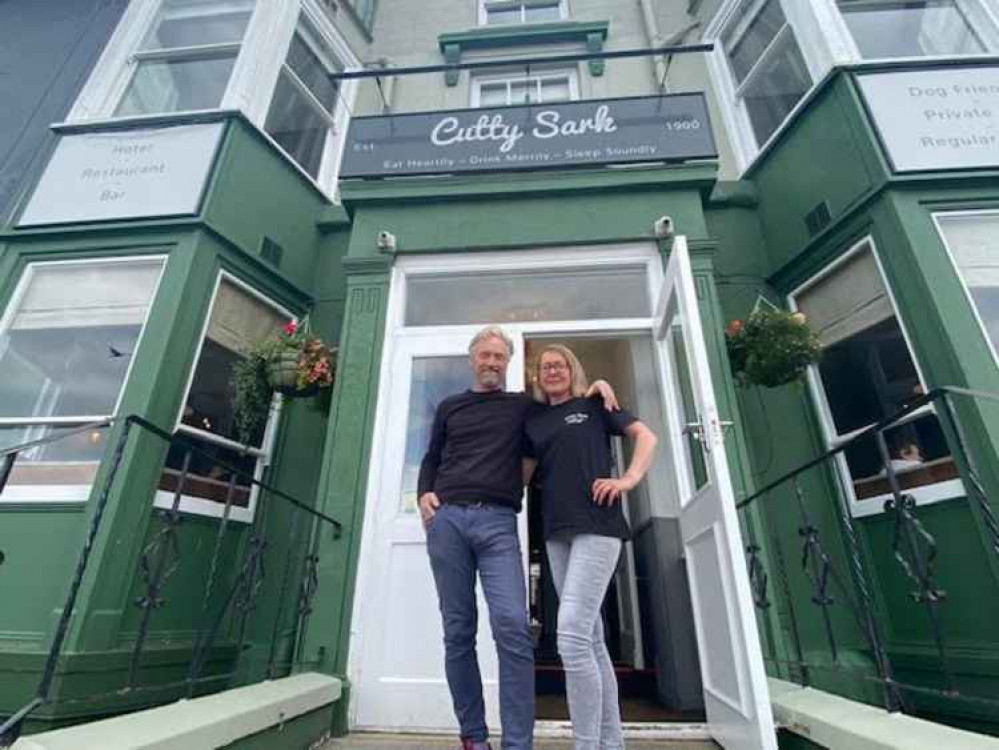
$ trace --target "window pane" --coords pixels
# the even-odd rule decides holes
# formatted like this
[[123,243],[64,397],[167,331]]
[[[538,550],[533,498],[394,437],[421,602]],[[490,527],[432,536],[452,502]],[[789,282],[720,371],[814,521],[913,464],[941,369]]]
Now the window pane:
[[168,61],[145,61],[140,63],[124,95],[115,112],[115,116],[123,116],[212,109],[220,105],[234,65],[235,53],[214,57]]
[[[917,418],[885,430],[885,439],[890,459],[890,464],[903,490],[960,478],[935,413],[929,412]],[[873,435],[856,443],[845,451],[845,457],[853,482],[854,493],[858,500],[890,494],[891,489],[886,470],[875,439]]]
[[824,350],[819,366],[819,371],[832,416],[836,433],[842,435],[866,426],[898,411],[909,401],[923,392],[898,321],[893,317]]
[[290,80],[287,72],[282,71],[265,125],[265,130],[295,162],[314,178],[318,178],[327,139],[330,130],[327,120],[320,115],[308,100]]
[[525,9],[525,20],[528,22],[539,22],[556,21],[560,20],[561,16],[558,2],[553,2],[548,4],[528,6]]
[[406,325],[420,325],[490,323],[640,317],[651,316],[645,268],[609,268],[608,269],[525,272],[502,272],[432,277],[411,277],[407,282]]
[[536,102],[537,98],[537,83],[536,79],[532,80],[521,79],[510,82],[510,103],[514,105]]
[[[233,367],[246,349],[275,334],[289,320],[286,316],[228,280],[223,278],[213,307],[206,335],[181,420],[185,424],[233,440],[237,439],[231,403],[230,381]],[[258,447],[262,444],[263,429],[249,442]]]
[[546,103],[568,101],[571,99],[571,89],[567,78],[548,78],[541,81],[541,100]]
[[467,356],[463,356],[421,357],[413,360],[410,399],[406,427],[405,463],[403,473],[401,511],[405,513],[415,513],[417,509],[417,482],[422,459],[429,443],[433,420],[437,405],[446,397],[465,390],[471,386]]
[[[201,452],[191,452],[187,475],[182,490],[183,495],[225,504],[229,483],[233,473],[217,462],[221,461],[237,470],[232,499],[233,507],[248,507],[252,486],[249,480],[254,474],[257,463],[256,457],[213,444],[204,440],[195,440]],[[182,476],[186,447],[180,442],[170,447],[158,489],[174,493]]]
[[112,263],[42,264],[32,267],[29,284],[0,338],[0,417],[97,416],[112,415],[162,266],[162,260]]
[[743,94],[748,114],[758,143],[762,145],[776,130],[812,85],[810,75],[795,38],[789,34],[774,47],[753,75]]
[[929,0],[922,2],[900,2],[864,3],[840,0],[839,5],[844,18],[864,58],[884,58],[985,53],[985,47],[953,0]]
[[[92,484],[106,447],[107,429],[103,428],[75,434],[50,444],[20,452],[8,482],[7,491],[0,495],[0,500],[9,500],[19,486],[37,486],[57,487],[61,486],[86,487]],[[0,450],[29,442],[69,433],[73,429],[40,425],[28,427],[0,427]],[[85,499],[85,492],[80,497],[75,499]]]
[[497,83],[481,84],[480,89],[479,106],[484,107],[503,106],[508,104],[507,93],[507,85],[505,81],[501,83]]
[[165,49],[223,43],[239,43],[242,39],[255,3],[251,0],[230,0],[223,2],[216,0],[164,0],[157,20],[142,45],[142,49]]
[[978,214],[961,216],[939,216],[938,220],[943,235],[994,348],[999,353],[999,214]]
[[520,7],[513,8],[491,9],[486,9],[486,20],[487,24],[496,24],[519,23],[521,20],[521,14],[522,12]]
[[329,78],[331,71],[321,61],[319,57],[311,47],[303,38],[300,31],[293,36],[288,56],[287,64],[305,86],[328,112],[332,113],[336,107],[338,96],[338,85]]
[[761,57],[768,46],[786,22],[779,0],[769,0],[748,25],[744,27],[743,14],[737,14],[737,20],[730,25],[723,34],[723,44],[728,53],[731,66],[737,82],[741,82]]

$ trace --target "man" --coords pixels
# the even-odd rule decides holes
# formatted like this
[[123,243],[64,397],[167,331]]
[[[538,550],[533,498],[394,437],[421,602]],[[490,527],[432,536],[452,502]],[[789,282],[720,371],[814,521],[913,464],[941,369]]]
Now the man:
[[[504,391],[506,371],[513,351],[513,343],[499,327],[486,327],[473,338],[468,349],[474,382],[471,390],[445,398],[437,408],[429,446],[421,466],[418,483],[419,507],[427,536],[427,548],[438,593],[444,632],[446,674],[460,728],[462,750],[490,750],[481,679],[476,653],[477,610],[475,594],[476,573],[481,580],[499,660],[499,690],[503,750],[532,750],[534,715],[534,665],[517,522],[523,488],[524,420],[533,403],[525,394]],[[601,393],[608,408],[616,408],[613,391],[604,381],[596,381],[590,393]]]

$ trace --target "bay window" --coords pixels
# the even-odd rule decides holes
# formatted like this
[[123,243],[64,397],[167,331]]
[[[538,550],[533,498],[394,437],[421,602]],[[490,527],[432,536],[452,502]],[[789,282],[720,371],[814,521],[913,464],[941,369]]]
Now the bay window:
[[234,479],[231,518],[243,521],[252,521],[255,492],[248,478],[260,479],[270,458],[273,436],[281,400],[276,396],[266,424],[243,445],[238,440],[230,386],[233,367],[254,346],[276,334],[291,318],[291,314],[224,273],[219,279],[209,315],[176,429],[200,449],[189,453],[184,443],[175,444],[168,454],[156,499],[157,507],[170,507],[183,475],[181,509],[187,512],[216,516],[222,515],[233,473],[228,467],[239,470]]
[[88,120],[231,109],[239,109],[306,175],[328,193],[334,192],[340,152],[357,86],[355,80],[341,84],[330,76],[361,65],[336,27],[332,15],[323,0],[291,0],[279,3],[261,0],[132,0],[69,116],[69,122],[82,123]]
[[[38,263],[28,265],[0,326],[0,449],[64,433],[115,415],[165,260],[158,257]],[[106,430],[78,432],[64,439],[20,453],[6,490],[0,497],[0,502],[16,500],[86,500],[105,448]]]
[[254,5],[254,0],[230,0],[223,2],[200,0],[163,0],[152,26],[133,54],[134,74],[113,114],[120,116],[211,109],[221,105]]
[[708,61],[722,104],[722,111],[741,168],[745,168],[779,131],[813,87],[832,67],[870,60],[909,60],[915,58],[949,58],[993,54],[999,50],[999,15],[992,0],[812,0],[803,3],[792,0],[725,0],[707,27],[705,38],[716,46]]
[[[822,359],[811,373],[810,381],[819,405],[822,424],[830,450],[844,443],[872,425],[901,411],[906,405],[926,392],[876,259],[871,241],[863,241],[838,263],[792,295],[792,305],[806,314],[823,347]],[[913,411],[884,432],[892,467],[903,489],[921,503],[957,497],[964,493],[933,406],[927,405]],[[879,512],[890,495],[887,471],[873,435],[852,444],[840,456],[840,469],[853,500],[852,509],[858,515]]]
[[265,130],[292,159],[314,178],[318,178],[328,143],[336,128],[336,114],[340,93],[338,84],[329,76],[342,70],[340,62],[327,51],[319,32],[306,18],[301,17],[292,38],[288,54],[281,70],[265,123]]
[[936,223],[960,276],[987,339],[994,353],[999,352],[999,211],[983,211],[979,212],[941,213],[935,216]]

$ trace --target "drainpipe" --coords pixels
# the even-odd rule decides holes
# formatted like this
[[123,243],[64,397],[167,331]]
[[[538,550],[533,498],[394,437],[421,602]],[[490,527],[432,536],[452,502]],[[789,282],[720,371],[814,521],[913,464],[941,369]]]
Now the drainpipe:
[[[387,114],[393,112],[394,91],[396,83],[397,77],[393,75],[389,74],[376,80],[376,84],[380,89],[382,101],[382,114]],[[381,57],[374,63],[379,67],[387,69],[391,67],[391,60],[386,57]]]
[[[696,20],[690,22],[668,37],[664,37],[660,30],[659,26],[653,7],[654,0],[638,0],[644,17],[647,40],[649,48],[660,48],[676,44],[686,37],[689,32],[700,26],[700,22]],[[650,58],[656,85],[665,90],[667,86],[666,79],[671,59],[663,55],[655,55]]]
[[[639,0],[645,23],[645,29],[649,48],[659,48],[665,46],[665,41],[660,31],[653,7],[654,0]],[[658,87],[665,88],[666,84],[665,79],[668,68],[664,55],[655,55],[650,58],[653,76]]]

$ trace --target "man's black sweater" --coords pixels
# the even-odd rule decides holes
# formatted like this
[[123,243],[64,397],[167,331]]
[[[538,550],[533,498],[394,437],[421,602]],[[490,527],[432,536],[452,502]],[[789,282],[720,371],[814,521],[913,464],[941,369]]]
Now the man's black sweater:
[[418,482],[418,495],[433,491],[443,503],[490,502],[520,510],[523,484],[522,477],[522,458],[525,453],[525,417],[534,404],[527,395],[502,391],[484,392],[467,391],[447,398],[437,407],[429,447],[421,465]]

